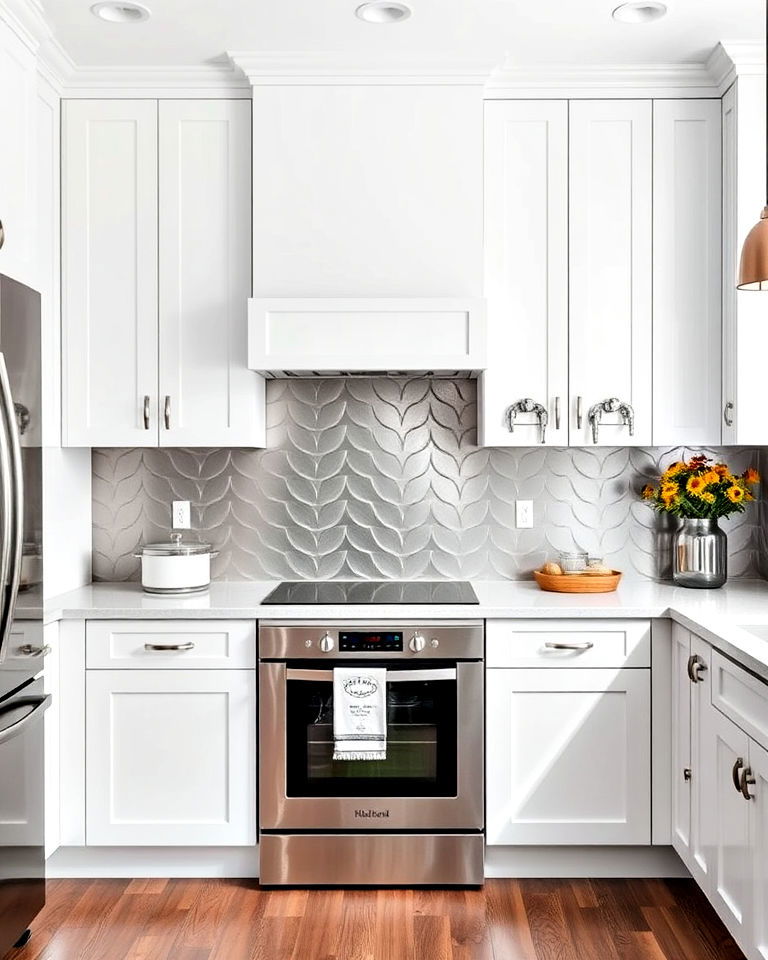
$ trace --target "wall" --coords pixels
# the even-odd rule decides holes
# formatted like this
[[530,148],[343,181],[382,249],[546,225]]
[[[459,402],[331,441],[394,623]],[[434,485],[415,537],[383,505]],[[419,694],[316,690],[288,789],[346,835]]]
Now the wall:
[[[585,548],[634,578],[668,574],[669,531],[637,496],[642,484],[658,474],[659,466],[699,450],[630,448],[565,449],[533,448],[510,450],[477,448],[475,441],[476,390],[474,381],[357,379],[349,380],[280,380],[267,383],[268,450],[93,450],[93,558],[95,579],[132,579],[139,573],[133,551],[142,540],[167,539],[171,499],[192,500],[194,528],[221,551],[213,566],[218,579],[387,578],[521,578],[561,549]],[[759,518],[757,508],[723,524],[729,534],[731,576],[758,575]],[[514,526],[515,498],[534,500],[535,528],[517,531]],[[757,461],[757,449],[732,448],[719,453],[739,471]]]

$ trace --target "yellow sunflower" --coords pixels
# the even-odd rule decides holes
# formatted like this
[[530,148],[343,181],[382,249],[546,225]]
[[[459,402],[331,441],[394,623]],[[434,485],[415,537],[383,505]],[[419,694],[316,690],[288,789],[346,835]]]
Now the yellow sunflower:
[[701,499],[708,503],[714,503],[716,498],[714,494],[710,492],[705,492],[701,494]]
[[653,499],[656,491],[652,485],[646,484],[642,489],[641,493],[641,497],[646,500]]
[[703,474],[701,478],[704,483],[705,488],[706,487],[716,483],[720,482],[720,476],[715,470],[711,470]]
[[730,501],[734,503],[738,503],[744,500],[745,496],[745,492],[740,486],[732,485],[725,491]]
[[700,497],[706,485],[703,476],[691,476],[687,482],[686,489],[695,496]]
[[679,461],[672,463],[667,469],[663,475],[663,477],[667,478],[671,478],[677,475],[682,471],[686,469],[686,463]]

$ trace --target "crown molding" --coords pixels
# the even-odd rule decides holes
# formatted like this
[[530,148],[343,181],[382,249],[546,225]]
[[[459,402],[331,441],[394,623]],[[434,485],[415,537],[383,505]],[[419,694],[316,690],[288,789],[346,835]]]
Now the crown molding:
[[191,67],[183,66],[174,67],[152,66],[141,67],[109,66],[77,66],[65,79],[64,90],[67,97],[75,99],[97,97],[115,98],[154,97],[197,98],[230,96],[250,98],[251,83],[230,62],[205,64]]
[[722,41],[716,45],[707,61],[707,66],[713,82],[721,95],[728,89],[739,76],[764,76],[766,68],[766,50],[764,42],[754,41]]
[[271,85],[464,85],[484,86],[493,68],[492,62],[461,62],[423,58],[400,58],[351,55],[342,53],[273,52],[268,53],[228,52],[229,60],[248,80],[252,86]]
[[48,22],[40,0],[0,0],[0,17],[37,58],[38,69],[43,78],[59,93],[65,78],[75,69],[75,64],[55,37]]

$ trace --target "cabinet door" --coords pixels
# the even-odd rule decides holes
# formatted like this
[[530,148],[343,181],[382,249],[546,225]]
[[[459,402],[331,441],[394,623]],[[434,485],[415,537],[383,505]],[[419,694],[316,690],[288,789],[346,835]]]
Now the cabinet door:
[[698,100],[658,100],[654,102],[653,328],[653,445],[717,444],[721,442],[721,394],[719,388],[722,358],[721,247],[721,136],[720,101],[712,99]]
[[62,141],[62,181],[63,443],[69,446],[157,446],[157,104],[151,100],[79,100],[64,102]]
[[[652,311],[651,307],[652,139],[651,101],[612,100],[570,102],[570,272],[570,441],[572,445],[649,445],[651,440]],[[589,418],[590,408],[612,397],[631,406],[634,416],[633,432],[617,412],[603,412],[595,442]]]
[[549,420],[545,436],[546,444],[566,446],[568,437],[567,395],[568,283],[568,107],[565,101],[488,101],[485,106],[485,289],[488,324],[488,366],[481,378],[479,431],[481,444],[492,446],[531,446],[541,443],[541,433],[535,413],[519,411],[509,431],[508,410],[515,402],[529,398],[546,410]]
[[753,954],[756,960],[768,960],[768,752],[753,741],[749,741],[750,767],[756,783],[749,789],[755,799],[750,804],[750,835],[752,854],[752,894],[751,901],[753,914],[752,933],[746,937],[754,946]]
[[688,673],[688,662],[690,655],[690,633],[675,622],[672,628],[672,741],[671,745],[672,767],[671,773],[672,793],[672,844],[679,855],[690,869],[691,788],[692,784],[691,755],[691,695],[692,685]]
[[88,845],[247,845],[255,843],[255,733],[256,701],[254,672],[242,670],[145,670],[88,670],[86,680],[86,841]]
[[735,782],[749,762],[749,737],[730,720],[710,704],[704,711],[702,731],[706,752],[703,774],[705,787],[702,811],[705,844],[711,849],[709,892],[711,901],[735,938],[742,943],[749,928],[751,913],[750,893],[751,887],[751,852],[749,840],[749,806]]
[[245,100],[187,100],[159,102],[159,207],[160,444],[164,446],[254,446],[264,445],[264,378],[247,368],[247,303],[251,288],[251,103]]
[[650,671],[645,669],[610,670],[606,669],[491,669],[487,671],[487,840],[489,844],[650,844]]
[[0,217],[6,239],[0,253],[0,273],[9,275],[20,281],[36,287],[38,280],[35,252],[36,98],[37,73],[35,56],[6,23],[0,21],[0,123],[3,147],[0,151]]
[[703,890],[708,890],[711,862],[711,839],[708,835],[706,812],[708,801],[707,793],[710,788],[707,772],[711,759],[709,745],[704,728],[705,715],[711,708],[711,647],[696,634],[690,634],[690,653],[697,659],[699,680],[691,683],[691,730],[690,763],[692,772],[691,789],[690,853],[686,865]]

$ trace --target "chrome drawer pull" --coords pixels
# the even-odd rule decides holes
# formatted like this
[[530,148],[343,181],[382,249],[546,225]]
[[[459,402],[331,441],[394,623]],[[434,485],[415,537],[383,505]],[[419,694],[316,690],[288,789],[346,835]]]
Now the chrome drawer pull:
[[148,651],[186,651],[194,649],[195,645],[194,642],[184,642],[186,643],[172,644],[159,644],[145,643],[144,649]]
[[755,796],[749,792],[749,786],[752,786],[756,784],[756,780],[750,767],[745,767],[741,774],[740,786],[741,792],[745,800],[754,800]]
[[51,651],[50,645],[37,646],[30,644],[24,644],[18,648],[18,653],[25,656],[36,657],[46,657]]
[[549,649],[579,651],[585,651],[590,649],[594,646],[593,642],[588,641],[581,643],[567,643],[547,641],[544,646]]

